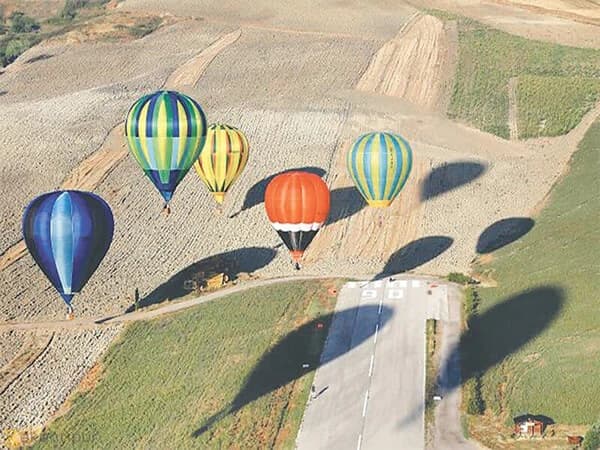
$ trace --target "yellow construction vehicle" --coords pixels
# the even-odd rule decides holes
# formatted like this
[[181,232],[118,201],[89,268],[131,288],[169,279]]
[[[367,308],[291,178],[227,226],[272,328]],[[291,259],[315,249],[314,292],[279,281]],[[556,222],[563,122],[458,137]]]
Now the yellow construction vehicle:
[[228,284],[236,270],[237,265],[235,261],[218,256],[214,256],[203,261],[194,266],[193,271],[184,282],[184,289],[189,290],[194,290],[198,292],[204,292],[218,289]]

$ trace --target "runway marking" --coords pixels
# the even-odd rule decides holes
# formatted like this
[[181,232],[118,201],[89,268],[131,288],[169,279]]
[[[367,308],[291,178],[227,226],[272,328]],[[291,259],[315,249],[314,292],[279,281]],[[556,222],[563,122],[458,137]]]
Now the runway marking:
[[365,394],[365,399],[364,399],[362,415],[364,418],[366,415],[367,405],[368,401],[368,397],[369,391],[367,390]]
[[391,299],[399,299],[403,298],[404,291],[401,289],[390,289],[388,292],[388,298]]
[[381,315],[383,303],[383,298],[381,298],[379,304],[378,311],[378,315]]
[[379,328],[379,324],[376,324],[374,336],[374,342],[376,345],[378,333]]
[[375,280],[374,287],[379,288],[381,287],[383,282],[380,280],[376,281]]
[[421,285],[421,281],[419,280],[412,280],[412,287],[420,287]]
[[361,296],[364,298],[368,299],[372,299],[376,298],[377,295],[377,291],[373,289],[364,289],[362,292]]
[[397,280],[390,282],[390,285],[393,287],[407,287],[407,280]]
[[359,434],[358,439],[357,450],[360,450],[362,441],[362,434]]
[[373,372],[374,362],[374,354],[372,354],[371,357],[370,365],[369,370],[369,377],[371,377]]

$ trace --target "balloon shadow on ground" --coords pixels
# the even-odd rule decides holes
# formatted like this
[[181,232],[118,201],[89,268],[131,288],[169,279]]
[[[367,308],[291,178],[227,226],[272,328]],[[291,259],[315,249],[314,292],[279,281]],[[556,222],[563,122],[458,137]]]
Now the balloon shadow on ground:
[[264,178],[252,186],[247,192],[241,209],[228,217],[230,218],[234,218],[242,212],[255,206],[263,202],[266,188],[269,183],[275,176],[292,171],[303,171],[315,174],[322,177],[326,174],[326,171],[320,167],[308,166],[309,167],[304,167],[289,169],[282,171]]
[[469,183],[482,175],[487,167],[480,163],[471,161],[459,161],[445,164],[435,168],[428,174],[422,182],[420,196],[421,201],[429,200],[444,193],[458,188]]
[[476,247],[477,253],[482,254],[490,253],[503,247],[517,240],[529,232],[533,227],[535,223],[533,219],[524,217],[515,217],[499,220],[488,227],[480,234]]
[[[442,395],[446,395],[470,380],[480,377],[542,333],[557,317],[563,307],[565,296],[564,290],[557,286],[544,286],[527,290],[509,297],[480,314],[472,316],[468,323],[468,328],[461,336],[458,344],[451,350],[447,359],[440,369],[438,380],[439,391]],[[424,404],[401,421],[400,427],[417,419],[424,409]]]
[[[247,247],[211,256],[192,264],[175,274],[167,281],[159,286],[139,301],[138,307],[143,307],[169,300],[180,298],[194,291],[193,282],[191,287],[186,285],[187,280],[196,280],[204,278],[202,274],[209,278],[211,274],[225,273],[230,280],[235,280],[240,273],[250,273],[262,268],[271,262],[276,255],[276,249],[264,247]],[[135,304],[128,308],[126,312],[135,311]]]
[[326,225],[330,225],[344,219],[348,218],[361,211],[366,206],[366,202],[356,188],[352,187],[345,187],[341,188],[338,188],[331,191],[330,212],[327,220]]
[[453,239],[446,236],[430,236],[418,239],[409,243],[392,254],[385,265],[381,273],[375,277],[376,280],[391,275],[412,270],[432,260],[446,251],[453,243]]
[[[379,317],[379,329],[383,328],[393,315],[393,309],[383,306],[380,316],[378,305],[367,305],[362,307],[356,307],[321,316],[302,325],[285,336],[270,350],[263,356],[246,379],[241,389],[229,405],[209,418],[196,430],[192,433],[192,437],[199,437],[219,421],[229,415],[234,414],[245,406],[263,396],[275,391],[293,381],[314,370],[320,365],[326,364],[349,352],[374,334],[375,326],[360,326],[366,316]],[[327,336],[330,326],[341,333],[335,333],[335,337],[329,337],[326,349],[320,357],[323,343]],[[343,333],[348,327],[352,327],[353,334]],[[303,369],[302,364],[310,364],[307,369]],[[321,394],[327,389],[321,389]]]

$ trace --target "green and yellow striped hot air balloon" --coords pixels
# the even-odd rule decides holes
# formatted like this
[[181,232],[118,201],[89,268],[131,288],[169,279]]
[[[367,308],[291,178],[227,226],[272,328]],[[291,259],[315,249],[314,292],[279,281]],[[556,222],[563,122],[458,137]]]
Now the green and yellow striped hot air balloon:
[[412,151],[407,141],[399,135],[386,132],[372,132],[360,136],[354,143],[347,156],[347,166],[350,174],[357,188],[370,206],[377,207],[388,207],[399,193],[407,181],[412,165]]
[[150,179],[163,197],[168,212],[168,205],[177,186],[197,159],[205,142],[207,125],[204,112],[196,101],[186,95],[172,91],[159,91],[141,98],[130,108],[125,124],[125,133],[130,151],[144,172]]
[[224,201],[225,194],[231,186],[240,175],[247,163],[249,147],[248,142],[244,134],[236,128],[225,124],[213,124],[208,127],[206,142],[194,166],[197,173],[213,195],[216,201],[220,204]]

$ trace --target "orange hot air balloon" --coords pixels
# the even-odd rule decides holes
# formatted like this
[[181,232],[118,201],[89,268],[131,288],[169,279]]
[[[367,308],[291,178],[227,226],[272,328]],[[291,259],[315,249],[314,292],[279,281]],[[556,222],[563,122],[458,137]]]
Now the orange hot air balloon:
[[296,264],[296,269],[300,268],[299,262],[304,252],[318,231],[325,222],[329,213],[330,205],[330,192],[324,181],[318,176],[311,173],[299,171],[290,171],[277,176],[268,184],[265,194],[265,207],[269,220],[291,253],[292,258]]

